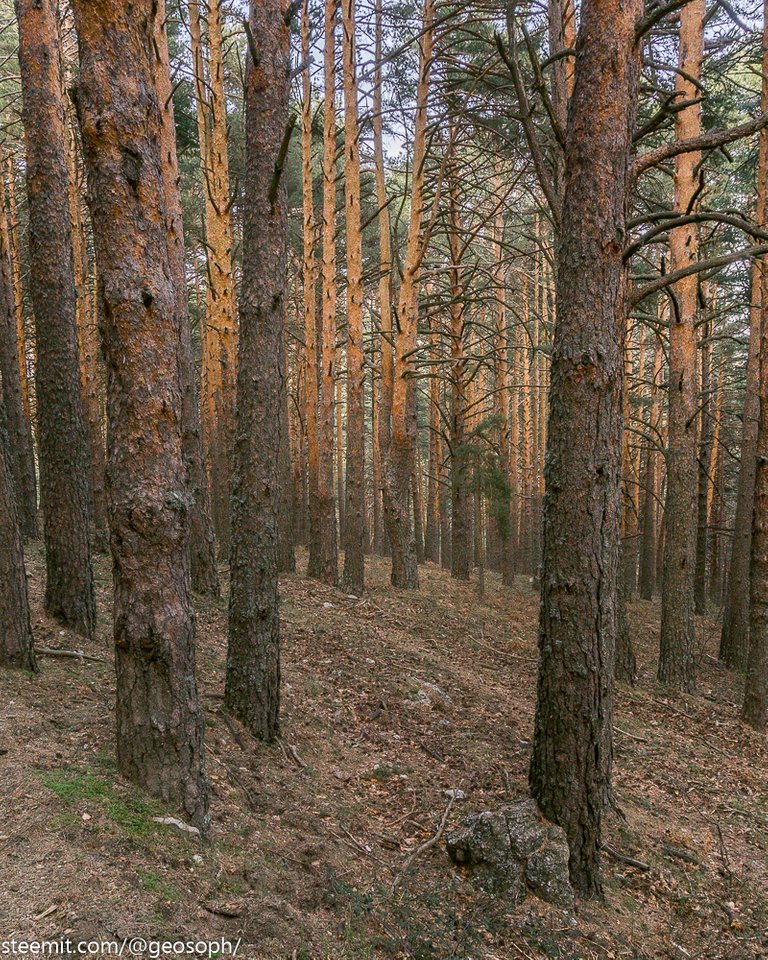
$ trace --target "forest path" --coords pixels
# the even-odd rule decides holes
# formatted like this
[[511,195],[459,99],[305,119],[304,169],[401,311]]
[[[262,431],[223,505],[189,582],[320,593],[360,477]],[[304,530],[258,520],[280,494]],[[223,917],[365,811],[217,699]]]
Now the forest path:
[[768,956],[768,752],[765,739],[739,724],[740,681],[715,663],[717,623],[702,618],[701,682],[696,696],[675,696],[654,682],[659,623],[658,603],[636,602],[628,611],[641,674],[637,687],[617,690],[614,793],[622,815],[608,818],[610,847],[651,866],[642,872],[610,857],[605,862],[606,903],[581,905],[575,918],[531,898],[517,909],[481,893],[449,864],[442,843],[414,861],[393,895],[389,889],[409,854],[435,832],[453,789],[464,793],[451,810],[449,827],[469,812],[493,807],[525,794],[535,692],[537,597],[524,577],[510,590],[489,573],[485,597],[431,565],[422,566],[420,593],[397,592],[388,585],[389,561],[367,557],[368,593],[360,600],[296,575],[282,577],[283,665],[283,723],[280,743],[259,745],[220,711],[226,640],[226,601],[198,601],[198,675],[206,716],[206,746],[213,826],[209,843],[152,820],[173,813],[131,788],[115,771],[112,719],[114,700],[109,617],[110,577],[107,558],[98,558],[99,631],[93,644],[62,630],[41,614],[43,559],[36,545],[27,557],[37,646],[83,651],[100,661],[40,657],[41,674],[0,673],[0,911],[3,938],[243,938],[239,956],[249,958],[569,958],[755,958]]

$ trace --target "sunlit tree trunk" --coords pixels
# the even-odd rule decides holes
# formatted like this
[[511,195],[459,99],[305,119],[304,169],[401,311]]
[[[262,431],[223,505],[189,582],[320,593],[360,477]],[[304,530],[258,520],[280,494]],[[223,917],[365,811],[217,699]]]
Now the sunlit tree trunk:
[[[698,276],[693,274],[674,283],[669,330],[669,366],[666,522],[661,634],[658,676],[660,681],[689,690],[695,686],[695,644],[694,589],[696,526],[697,452],[697,396],[696,360],[697,354],[696,327],[698,308]],[[676,91],[681,101],[697,100],[703,50],[705,0],[692,0],[680,10],[679,71],[675,74]],[[694,205],[699,183],[700,152],[692,151],[675,156],[675,211],[690,212]],[[688,224],[670,230],[670,269],[674,271],[696,262],[699,256],[697,224]],[[698,100],[675,114],[675,134],[681,141],[701,134],[701,106]]]
[[3,219],[8,233],[7,244],[11,264],[17,332],[17,343],[20,381],[25,415],[31,430],[31,418],[30,389],[26,345],[26,334],[21,273],[21,254],[16,193],[16,177],[13,156],[10,152],[5,161],[7,177],[7,221],[6,217],[5,192],[5,181],[0,174],[0,186],[3,192]]
[[6,467],[17,506],[19,527],[23,538],[29,539],[37,536],[37,510],[35,461],[32,435],[29,420],[25,412],[23,389],[20,375],[17,315],[15,308],[9,233],[4,204],[0,209],[0,385],[2,389],[2,411],[6,435]]
[[18,0],[16,8],[19,31],[19,61],[22,83],[29,212],[30,286],[35,316],[37,349],[36,382],[41,494],[46,562],[45,608],[48,614],[79,634],[94,636],[96,613],[91,558],[88,478],[90,461],[80,381],[76,319],[76,293],[68,187],[67,142],[56,0]]
[[203,757],[203,719],[195,681],[195,623],[191,601],[189,559],[189,496],[185,481],[177,303],[169,254],[161,154],[162,116],[156,93],[155,2],[142,0],[128,8],[101,0],[75,0],[73,6],[79,42],[80,71],[75,92],[88,178],[88,194],[102,298],[101,332],[107,372],[109,522],[114,573],[114,624],[116,683],[117,758],[120,772],[164,801],[178,806],[187,819],[206,828],[208,796]]
[[311,539],[308,572],[310,576],[332,585],[337,584],[338,572],[336,509],[334,490],[334,415],[336,315],[336,254],[335,243],[336,175],[335,43],[336,31],[336,0],[325,0],[324,101],[323,160],[323,208],[321,274],[321,320],[318,425],[318,476],[317,501],[318,523]]
[[359,596],[364,590],[364,559],[366,540],[365,493],[365,433],[363,325],[362,239],[360,201],[360,171],[357,73],[355,0],[341,0],[345,131],[344,144],[347,286],[346,397],[346,464],[344,542],[345,555],[343,577],[344,589]]
[[220,0],[206,0],[207,46],[203,33],[199,0],[188,0],[201,162],[202,186],[205,204],[205,232],[207,267],[206,305],[203,344],[203,393],[202,402],[204,437],[206,443],[214,522],[221,552],[228,556],[229,524],[230,457],[234,419],[237,325],[232,257],[232,236],[229,168],[222,37],[222,13]]
[[432,66],[434,0],[424,0],[422,33],[419,39],[419,72],[417,85],[411,169],[410,213],[402,278],[398,300],[398,331],[394,362],[391,438],[385,458],[385,512],[392,556],[391,582],[394,586],[409,589],[418,589],[419,582],[414,529],[409,509],[409,492],[415,452],[416,426],[408,396],[416,364],[419,271],[423,254],[422,222],[424,207],[424,186],[427,143],[427,118],[430,74]]

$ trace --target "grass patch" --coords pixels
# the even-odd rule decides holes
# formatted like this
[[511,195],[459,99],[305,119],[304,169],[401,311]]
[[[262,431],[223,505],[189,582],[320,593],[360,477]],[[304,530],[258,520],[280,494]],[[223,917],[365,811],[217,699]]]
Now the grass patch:
[[162,811],[156,803],[141,796],[121,793],[105,778],[89,770],[81,771],[67,770],[49,770],[42,773],[41,778],[43,784],[51,790],[68,805],[74,805],[82,801],[89,801],[96,805],[121,832],[134,837],[144,837],[162,827],[151,820]]

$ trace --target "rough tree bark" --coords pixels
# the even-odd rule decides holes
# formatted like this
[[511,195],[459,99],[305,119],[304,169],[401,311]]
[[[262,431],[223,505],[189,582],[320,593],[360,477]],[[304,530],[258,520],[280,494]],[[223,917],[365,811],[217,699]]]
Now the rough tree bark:
[[94,635],[96,614],[91,560],[88,476],[90,461],[79,373],[72,229],[69,210],[67,144],[56,0],[16,0],[16,10],[19,29],[19,60],[22,83],[29,211],[30,286],[36,325],[37,358],[36,377],[41,499],[46,561],[45,610],[70,629],[89,637]]
[[29,420],[25,412],[24,396],[19,364],[18,331],[15,308],[9,235],[3,209],[0,213],[0,382],[6,434],[7,467],[18,512],[18,518],[22,537],[30,539],[37,536],[37,509],[34,449]]
[[574,91],[569,105],[562,229],[557,248],[556,316],[552,359],[544,521],[539,678],[530,786],[544,814],[565,829],[570,847],[570,875],[576,891],[585,897],[601,893],[599,871],[603,811],[610,794],[612,754],[612,677],[616,630],[621,491],[620,487],[625,273],[621,260],[626,233],[627,180],[636,107],[639,63],[635,32],[641,1],[586,0],[582,5]]
[[249,21],[258,63],[249,51],[246,78],[246,186],[238,365],[236,437],[233,460],[231,583],[225,705],[255,736],[269,741],[279,732],[280,666],[278,580],[278,555],[280,492],[279,462],[281,418],[277,416],[282,392],[287,240],[287,198],[282,171],[287,146],[290,60],[290,35],[286,0],[250,0]]
[[207,824],[207,785],[204,770],[203,723],[195,679],[195,624],[190,595],[189,500],[185,476],[176,294],[169,257],[161,155],[162,119],[155,86],[155,2],[142,0],[129,8],[102,0],[75,0],[73,6],[79,42],[80,74],[75,92],[88,178],[88,198],[101,283],[101,337],[107,369],[108,473],[111,545],[114,571],[114,630],[117,683],[117,756],[120,772],[166,802],[177,804],[188,818],[204,828]]
[[218,596],[219,590],[215,538],[212,521],[209,484],[205,466],[197,380],[189,322],[188,295],[185,261],[185,250],[175,133],[174,112],[166,24],[166,0],[158,0],[158,11],[156,20],[158,64],[156,70],[157,97],[162,111],[162,136],[161,151],[164,192],[168,218],[168,249],[176,300],[177,314],[176,321],[179,327],[179,364],[182,395],[183,446],[191,504],[190,515],[190,556],[192,589],[201,594]]
[[347,341],[346,346],[347,368],[346,376],[347,396],[346,463],[343,586],[348,592],[360,596],[364,588],[364,559],[367,536],[365,502],[365,417],[364,394],[365,372],[363,341],[362,233],[361,229],[358,94],[355,33],[356,29],[355,0],[341,0],[342,14],[343,79],[345,119],[345,195],[347,274]]
[[15,667],[33,671],[37,670],[34,652],[21,534],[10,472],[6,463],[6,439],[0,426],[0,515],[3,519],[0,525],[0,667]]
[[[698,301],[698,276],[693,274],[674,284],[670,314],[666,520],[660,649],[658,675],[660,681],[688,690],[695,686],[695,639],[694,596],[697,470],[697,429],[696,328]],[[704,0],[692,0],[680,10],[679,69],[676,75],[676,90],[680,101],[694,101],[675,115],[675,135],[681,140],[698,136],[701,132],[701,104],[697,101],[703,49]],[[694,206],[699,184],[700,151],[693,151],[676,156],[674,181],[675,211],[690,212]],[[697,224],[688,224],[670,230],[670,269],[674,271],[695,262],[699,256]]]

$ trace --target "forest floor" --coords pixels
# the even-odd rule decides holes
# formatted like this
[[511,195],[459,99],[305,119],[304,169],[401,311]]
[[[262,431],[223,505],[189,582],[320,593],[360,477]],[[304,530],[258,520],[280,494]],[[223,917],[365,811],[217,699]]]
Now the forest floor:
[[490,573],[484,597],[430,564],[421,568],[421,592],[403,593],[388,586],[388,561],[368,559],[369,591],[361,601],[294,574],[283,577],[283,723],[280,743],[257,744],[220,710],[226,645],[226,602],[198,601],[200,688],[206,714],[206,749],[211,788],[212,837],[208,842],[154,822],[153,817],[171,813],[130,786],[116,773],[113,740],[114,682],[110,648],[110,574],[106,557],[97,561],[100,623],[97,640],[88,644],[45,618],[41,610],[44,565],[39,547],[31,550],[28,564],[36,641],[40,647],[83,650],[98,661],[41,657],[39,675],[4,672],[0,680],[0,938],[81,939],[139,936],[155,940],[241,938],[240,958],[350,958],[497,958],[713,958],[735,960],[768,956],[768,751],[766,741],[739,723],[740,682],[716,663],[717,622],[700,619],[701,675],[697,695],[673,695],[654,681],[659,605],[637,601],[629,611],[641,676],[635,688],[619,685],[615,723],[615,793],[622,815],[608,818],[608,841],[613,848],[648,865],[643,871],[608,857],[605,862],[605,901],[580,904],[572,913],[530,898],[517,908],[483,893],[451,864],[441,841],[400,872],[410,853],[435,834],[454,787],[465,795],[450,811],[449,828],[470,812],[493,808],[525,795],[535,694],[537,598],[527,580],[508,590]]

